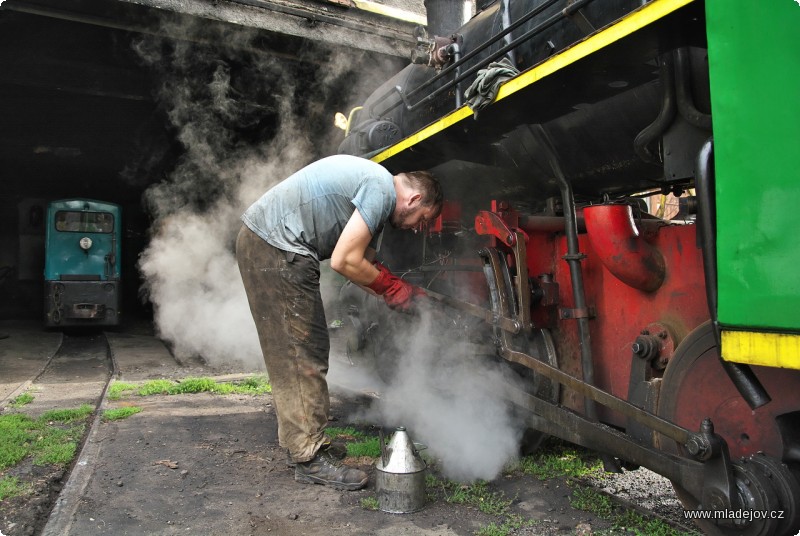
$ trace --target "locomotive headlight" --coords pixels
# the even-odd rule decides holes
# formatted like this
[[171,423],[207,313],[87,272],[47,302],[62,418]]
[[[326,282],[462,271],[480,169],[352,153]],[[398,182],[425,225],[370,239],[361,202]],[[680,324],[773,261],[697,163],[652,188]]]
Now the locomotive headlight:
[[90,237],[84,237],[80,239],[79,244],[82,249],[88,251],[91,247],[93,243]]

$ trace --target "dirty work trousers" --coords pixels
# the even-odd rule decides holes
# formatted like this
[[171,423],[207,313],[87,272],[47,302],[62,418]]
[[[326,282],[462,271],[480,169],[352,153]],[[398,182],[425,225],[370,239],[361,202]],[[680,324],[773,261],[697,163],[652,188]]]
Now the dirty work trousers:
[[329,394],[326,379],[330,346],[319,283],[319,262],[312,257],[290,253],[274,247],[243,225],[237,237],[236,256],[251,310],[256,325],[261,347],[272,389],[274,407],[277,415],[279,444],[288,450],[294,462],[304,462],[312,459],[320,446],[328,440],[324,431],[327,424],[329,408]]

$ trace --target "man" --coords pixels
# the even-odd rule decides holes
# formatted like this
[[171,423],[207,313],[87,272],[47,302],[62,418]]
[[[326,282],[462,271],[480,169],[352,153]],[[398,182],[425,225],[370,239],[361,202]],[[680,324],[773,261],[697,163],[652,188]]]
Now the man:
[[236,255],[271,383],[280,444],[289,451],[290,460],[295,462],[295,481],[330,485],[338,489],[356,490],[366,486],[368,476],[365,472],[341,465],[325,432],[329,409],[329,397],[326,379],[330,346],[319,286],[319,262],[330,258],[332,269],[357,284],[381,296],[394,309],[407,310],[421,290],[400,279],[379,263],[372,263],[379,237],[386,222],[397,228],[412,229],[437,217],[442,206],[442,193],[438,182],[427,172],[392,174],[378,164],[355,156],[335,155],[312,163],[269,190],[242,215],[243,225],[237,238]]

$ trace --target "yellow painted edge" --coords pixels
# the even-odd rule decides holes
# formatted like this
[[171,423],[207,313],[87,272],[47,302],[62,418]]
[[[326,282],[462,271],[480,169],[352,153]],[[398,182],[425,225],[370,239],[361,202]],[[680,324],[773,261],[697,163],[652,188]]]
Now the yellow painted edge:
[[[654,0],[652,2],[626,16],[604,30],[569,48],[537,66],[527,70],[505,83],[499,88],[496,100],[500,100],[573,63],[633,33],[638,30],[695,1],[696,0]],[[389,158],[447,128],[473,114],[472,110],[465,105],[374,156],[373,161],[380,162]]]
[[721,330],[722,358],[733,362],[755,365],[795,369],[800,369],[800,335],[760,332]]

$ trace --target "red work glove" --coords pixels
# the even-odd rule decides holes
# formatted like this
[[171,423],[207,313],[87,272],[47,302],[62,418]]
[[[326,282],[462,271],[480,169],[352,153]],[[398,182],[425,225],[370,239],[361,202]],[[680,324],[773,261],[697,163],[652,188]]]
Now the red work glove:
[[405,281],[392,274],[391,271],[380,263],[376,261],[374,265],[379,271],[378,277],[367,287],[377,294],[382,296],[387,304],[390,308],[404,312],[408,312],[411,308],[413,300],[418,296],[424,296],[425,292],[420,288]]

